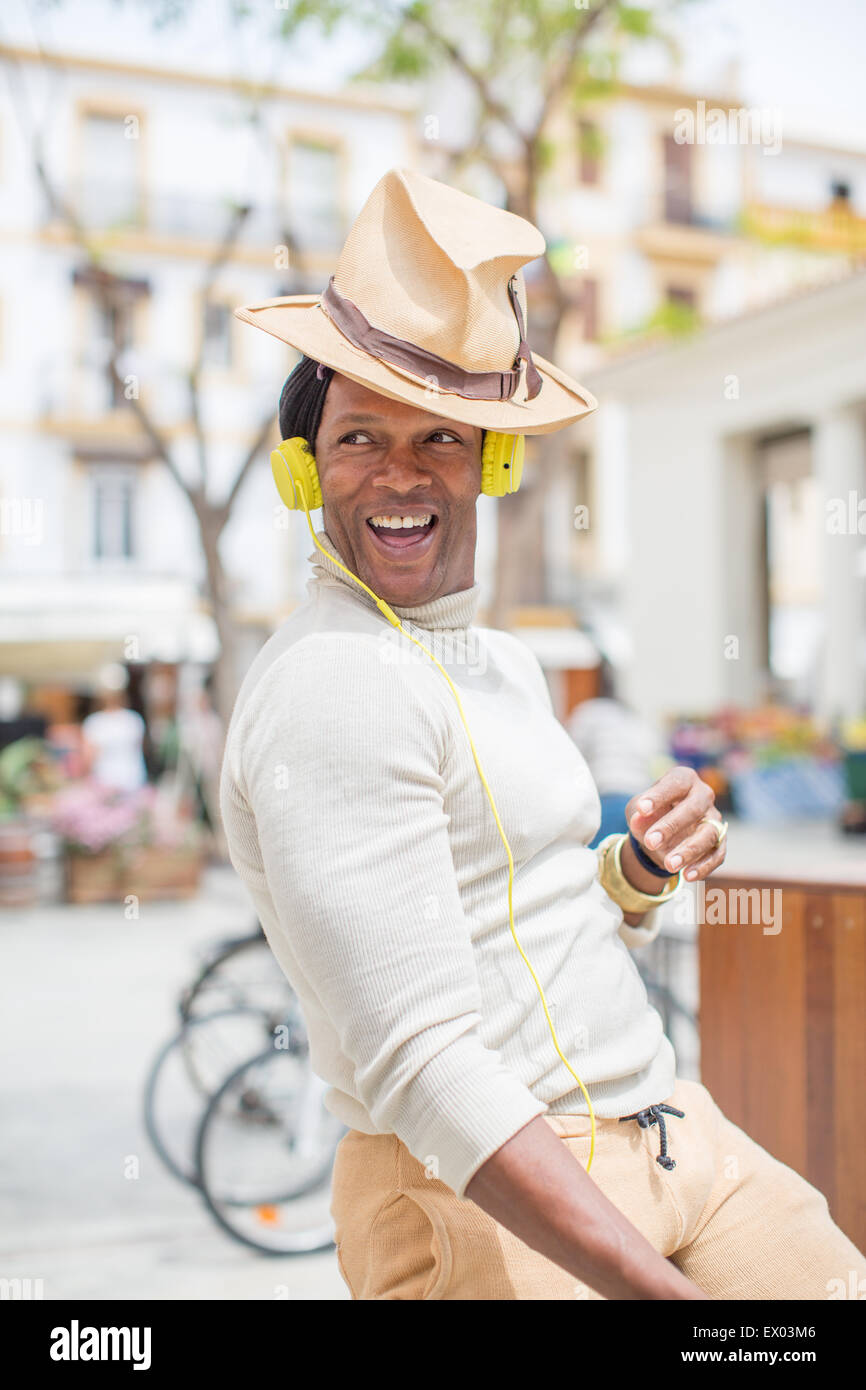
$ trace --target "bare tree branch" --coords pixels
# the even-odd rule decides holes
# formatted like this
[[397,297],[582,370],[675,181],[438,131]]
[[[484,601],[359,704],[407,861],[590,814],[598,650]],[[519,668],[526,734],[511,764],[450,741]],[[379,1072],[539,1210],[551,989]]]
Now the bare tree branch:
[[587,17],[583,24],[576,24],[565,53],[556,70],[544,83],[544,95],[536,125],[532,133],[534,137],[539,136],[554,106],[559,99],[573,71],[575,62],[582,48],[593,29],[597,27],[604,15],[614,7],[618,0],[597,0],[595,7],[586,12]]
[[455,66],[469,81],[475,87],[487,115],[494,117],[510,130],[521,144],[525,142],[525,136],[513,115],[493,94],[483,75],[474,68],[456,45],[443,33],[432,25],[423,13],[413,13],[407,18],[424,30],[425,34],[445,52]]
[[117,365],[119,347],[115,344],[108,363],[109,372],[116,387],[121,392],[126,403],[135,416],[153,449],[154,455],[162,461],[178,486],[191,501],[195,490],[183,477],[179,471],[161,433],[153,424],[152,418],[139,399],[134,396],[127,397],[125,391],[125,381],[120,375]]
[[[244,452],[238,472],[223,501],[208,498],[208,442],[204,424],[201,381],[204,359],[204,333],[197,343],[195,357],[187,376],[189,415],[197,446],[199,479],[188,482],[179,467],[168,436],[159,425],[146,401],[128,390],[129,379],[122,376],[122,356],[124,349],[123,315],[128,312],[132,284],[104,266],[104,248],[84,223],[80,210],[52,178],[43,149],[43,122],[34,118],[27,88],[23,83],[17,54],[1,47],[24,147],[30,150],[35,175],[52,219],[64,229],[74,249],[81,251],[80,273],[84,271],[90,293],[114,327],[108,361],[103,364],[117,403],[130,410],[153,456],[163,464],[193,510],[205,569],[200,588],[209,601],[219,638],[219,652],[215,664],[215,699],[220,713],[227,726],[238,685],[239,629],[233,613],[231,588],[223,567],[219,542],[237,497],[259,457],[274,423],[274,410],[269,408]],[[251,208],[247,204],[234,207],[221,241],[206,265],[202,281],[202,308],[204,313],[222,269],[229,262]],[[283,234],[289,250],[293,276],[302,268],[302,255],[290,228]],[[257,134],[276,145],[265,124],[259,121]],[[238,96],[249,97],[248,89],[238,83]]]
[[200,386],[205,344],[206,315],[213,288],[222,269],[229,259],[251,210],[250,205],[240,205],[235,207],[222,240],[205,268],[200,299],[201,320],[195,355],[188,377],[191,420],[197,445],[199,464],[200,485],[206,492],[208,476],[208,462],[206,441],[201,420],[200,399]]
[[268,436],[273,428],[275,412],[271,407],[262,419],[260,426],[233,483],[223,506],[228,515],[245,479],[267,441]]

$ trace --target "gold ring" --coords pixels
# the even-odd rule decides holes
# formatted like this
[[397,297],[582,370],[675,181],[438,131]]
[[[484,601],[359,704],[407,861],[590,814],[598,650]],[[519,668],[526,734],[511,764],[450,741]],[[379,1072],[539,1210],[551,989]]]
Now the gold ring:
[[726,836],[728,828],[728,824],[726,821],[708,817],[703,817],[699,824],[707,823],[713,826],[716,831],[717,838],[715,848],[717,849],[722,843]]

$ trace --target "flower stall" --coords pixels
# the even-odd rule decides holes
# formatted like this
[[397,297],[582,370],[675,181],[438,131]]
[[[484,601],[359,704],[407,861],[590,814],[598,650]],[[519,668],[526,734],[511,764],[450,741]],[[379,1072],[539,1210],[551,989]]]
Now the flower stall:
[[51,826],[60,838],[63,852],[65,899],[74,903],[123,900],[132,895],[141,900],[191,897],[198,889],[203,858],[201,827],[196,821],[179,813],[174,797],[168,790],[148,784],[133,792],[119,792],[87,778],[66,786],[55,797],[51,815]]
[[39,838],[47,809],[60,782],[47,744],[41,737],[28,735],[14,740],[0,750],[0,906],[31,906],[39,899]]
[[723,812],[731,812],[745,821],[767,824],[800,818],[836,818],[842,826],[846,797],[846,758],[842,739],[809,712],[769,703],[751,710],[727,706],[704,718],[677,717],[670,722],[670,750],[676,762],[693,766],[715,791],[717,804]]

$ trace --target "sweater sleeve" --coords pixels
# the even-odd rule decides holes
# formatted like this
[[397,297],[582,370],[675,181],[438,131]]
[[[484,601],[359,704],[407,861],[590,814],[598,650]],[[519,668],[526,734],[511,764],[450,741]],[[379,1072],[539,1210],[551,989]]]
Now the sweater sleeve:
[[631,926],[623,920],[619,928],[619,935],[629,947],[639,947],[655,940],[663,928],[672,934],[681,936],[684,931],[691,936],[697,932],[698,903],[696,883],[692,881],[684,880],[678,893],[665,903],[648,911],[637,926]]
[[647,910],[639,924],[633,925],[626,923],[623,917],[618,929],[619,937],[632,949],[639,948],[648,944],[657,938],[661,929],[664,914],[667,904]]
[[442,769],[450,749],[448,724],[436,703],[424,699],[412,679],[365,637],[314,633],[301,641],[270,668],[251,697],[243,740],[241,784],[255,815],[261,854],[279,920],[308,983],[339,1036],[342,1051],[353,1067],[355,1092],[380,1132],[396,1134],[419,1161],[437,1164],[438,1176],[460,1196],[479,1166],[546,1107],[480,1038],[481,999],[468,920],[463,909],[450,845]]

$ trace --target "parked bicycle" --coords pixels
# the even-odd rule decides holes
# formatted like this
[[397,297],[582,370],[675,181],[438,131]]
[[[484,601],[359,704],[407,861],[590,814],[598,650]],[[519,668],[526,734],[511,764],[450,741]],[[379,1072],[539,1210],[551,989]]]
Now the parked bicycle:
[[260,925],[245,936],[221,941],[212,949],[191,985],[183,990],[179,1004],[180,1027],[158,1052],[145,1083],[145,1126],[154,1149],[171,1174],[196,1190],[215,1219],[234,1239],[270,1255],[309,1253],[333,1245],[330,1181],[335,1149],[346,1128],[324,1107],[325,1085],[311,1069],[307,1033],[297,998],[274,958]]

